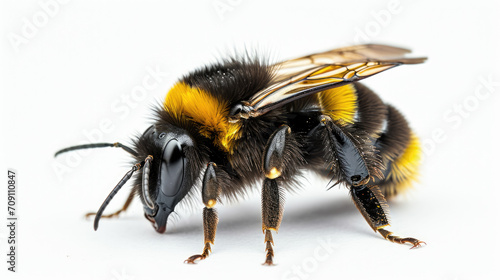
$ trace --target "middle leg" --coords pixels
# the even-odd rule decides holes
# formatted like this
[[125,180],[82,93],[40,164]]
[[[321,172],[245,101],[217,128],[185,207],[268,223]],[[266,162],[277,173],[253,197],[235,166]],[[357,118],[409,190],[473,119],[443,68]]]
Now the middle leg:
[[262,191],[262,230],[265,235],[266,251],[266,259],[263,265],[273,265],[273,261],[274,253],[273,246],[274,244],[272,236],[272,230],[277,232],[279,227],[281,223],[283,211],[283,198],[280,194],[278,183],[276,179],[265,178]]
[[274,249],[273,250],[274,243],[272,235],[272,231],[277,232],[281,223],[283,214],[284,196],[283,194],[285,181],[295,174],[299,166],[303,161],[302,154],[299,148],[299,145],[291,133],[290,127],[284,124],[274,132],[269,139],[266,146],[263,159],[263,169],[265,176],[262,189],[262,230],[265,235],[266,251],[266,258],[263,265],[273,265]]

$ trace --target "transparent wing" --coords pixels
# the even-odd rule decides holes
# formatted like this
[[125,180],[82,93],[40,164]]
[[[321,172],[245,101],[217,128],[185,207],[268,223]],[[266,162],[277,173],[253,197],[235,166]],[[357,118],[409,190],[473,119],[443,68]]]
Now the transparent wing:
[[405,54],[412,52],[410,50],[386,45],[366,44],[334,49],[326,52],[318,53],[286,61],[273,65],[273,67],[277,69],[275,76],[275,81],[282,80],[291,76],[309,69],[315,66],[320,66],[328,64],[347,63],[388,60],[403,58]]
[[336,49],[322,53],[314,54],[303,57],[282,62],[272,66],[277,70],[271,85],[257,93],[245,103],[251,108],[248,116],[258,116],[266,113],[285,104],[314,93],[361,80],[381,72],[403,64],[416,64],[424,62],[427,58],[407,58],[403,55],[409,52],[409,50],[390,46],[373,45],[362,45]]

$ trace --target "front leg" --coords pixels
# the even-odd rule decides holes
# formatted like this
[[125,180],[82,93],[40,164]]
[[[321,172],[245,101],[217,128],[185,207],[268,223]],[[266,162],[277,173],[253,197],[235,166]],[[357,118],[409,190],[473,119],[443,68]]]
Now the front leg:
[[219,198],[221,190],[216,173],[217,165],[211,161],[208,165],[204,176],[202,190],[202,200],[205,205],[203,212],[204,241],[204,248],[201,255],[200,254],[194,255],[185,260],[186,263],[193,264],[198,260],[202,260],[208,257],[211,251],[211,244],[214,245],[215,236],[218,222],[218,218],[216,210],[214,207]]
[[204,240],[205,245],[201,255],[199,254],[193,255],[184,261],[189,264],[195,264],[195,261],[200,260],[207,258],[211,251],[211,243],[213,246],[217,227],[218,219],[216,210],[212,208],[205,207],[203,211]]

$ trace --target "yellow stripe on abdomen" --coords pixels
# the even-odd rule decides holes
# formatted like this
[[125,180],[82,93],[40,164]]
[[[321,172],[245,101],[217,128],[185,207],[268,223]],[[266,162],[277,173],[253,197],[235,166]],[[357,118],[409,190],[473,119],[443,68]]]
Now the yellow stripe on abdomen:
[[420,142],[417,136],[412,132],[410,135],[410,139],[408,144],[406,148],[402,154],[396,159],[391,163],[391,169],[386,179],[387,181],[391,181],[395,184],[396,192],[399,193],[409,188],[412,182],[418,180],[418,172],[421,156],[421,151]]

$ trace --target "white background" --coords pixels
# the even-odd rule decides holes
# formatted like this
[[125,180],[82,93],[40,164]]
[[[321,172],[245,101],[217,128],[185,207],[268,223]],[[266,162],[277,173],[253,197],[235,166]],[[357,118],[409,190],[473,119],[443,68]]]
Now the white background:
[[[498,230],[499,199],[497,138],[499,94],[500,90],[498,1],[289,1],[210,0],[206,1],[79,1],[59,2],[40,0],[36,1],[2,1],[1,7],[1,165],[0,215],[2,219],[0,245],[0,271],[11,279],[220,279],[239,277],[250,279],[493,279],[499,277]],[[368,79],[365,84],[402,111],[424,143],[426,150],[420,180],[408,194],[391,202],[392,232],[425,240],[428,245],[416,250],[386,241],[371,230],[352,203],[345,188],[324,189],[327,183],[311,175],[297,194],[288,194],[282,226],[275,237],[276,267],[264,267],[264,237],[261,230],[259,193],[253,193],[242,203],[219,206],[220,220],[213,255],[196,265],[183,264],[183,259],[202,250],[201,203],[197,203],[189,210],[178,209],[179,218],[169,223],[166,235],[158,235],[143,217],[140,203],[134,202],[130,211],[118,219],[102,220],[99,231],[93,232],[92,222],[83,218],[84,212],[96,210],[112,188],[129,168],[129,157],[119,149],[102,149],[53,158],[54,152],[63,147],[90,141],[126,142],[149,126],[152,105],[163,99],[170,86],[182,75],[231,51],[245,47],[268,55],[276,61],[363,42],[385,43],[411,48],[415,55],[430,57],[424,65],[401,67]],[[7,273],[7,241],[6,220],[7,167],[18,170],[18,273]],[[142,95],[136,94],[151,71],[160,71],[155,84]],[[107,208],[113,211],[121,206],[127,195],[127,186]]]

